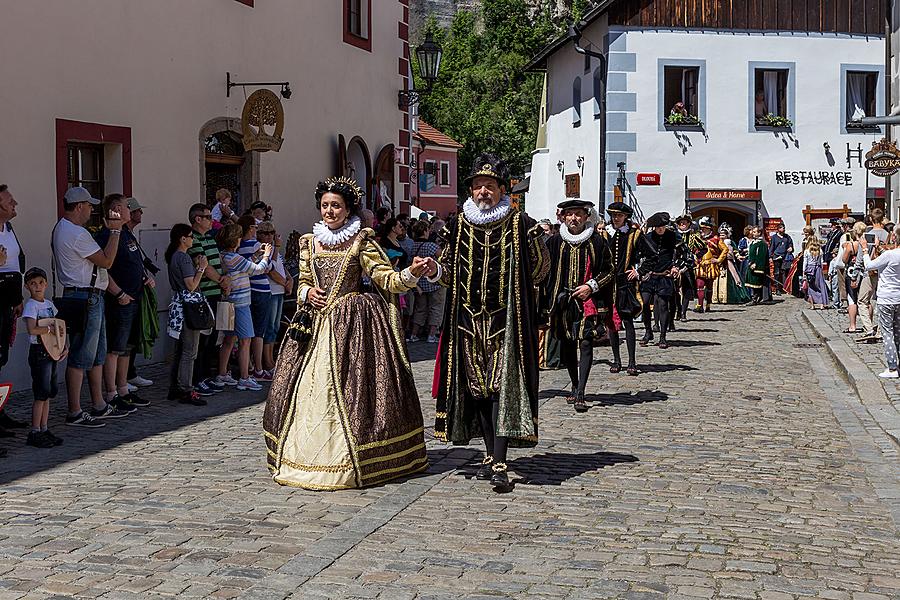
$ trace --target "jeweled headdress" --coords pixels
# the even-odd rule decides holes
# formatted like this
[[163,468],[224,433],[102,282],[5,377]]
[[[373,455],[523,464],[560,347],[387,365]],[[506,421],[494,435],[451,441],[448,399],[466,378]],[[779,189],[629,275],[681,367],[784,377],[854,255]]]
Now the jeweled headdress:
[[317,202],[321,200],[325,193],[335,193],[343,197],[345,201],[350,205],[358,205],[365,193],[356,181],[351,178],[344,176],[335,176],[327,179],[323,182],[319,182],[315,191],[315,197]]

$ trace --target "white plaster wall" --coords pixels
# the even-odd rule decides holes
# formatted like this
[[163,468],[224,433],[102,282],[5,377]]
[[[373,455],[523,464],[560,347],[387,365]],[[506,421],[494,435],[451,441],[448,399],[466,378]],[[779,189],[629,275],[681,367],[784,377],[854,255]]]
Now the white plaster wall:
[[[847,205],[860,212],[865,207],[866,171],[856,166],[847,169],[846,142],[854,147],[861,142],[865,152],[877,135],[841,134],[841,63],[883,65],[883,38],[842,36],[624,30],[625,40],[618,40],[613,50],[636,54],[636,71],[627,73],[627,92],[636,93],[636,111],[624,113],[628,131],[636,134],[637,150],[626,152],[629,173],[660,172],[663,185],[634,188],[645,216],[664,209],[675,215],[684,209],[684,176],[688,175],[690,188],[754,188],[757,175],[763,194],[763,216],[782,216],[791,232],[803,227],[802,208],[809,203],[818,208]],[[594,129],[585,126],[584,117],[590,115],[590,88],[583,88],[582,130],[573,130],[565,95],[575,73],[583,74],[583,58],[568,47],[558,52],[549,62],[552,100],[548,125],[548,151],[533,166],[529,211],[537,215],[547,214],[565,189],[555,165],[562,158],[568,164],[579,153],[586,156],[588,168],[598,160],[600,145]],[[681,146],[675,132],[658,131],[662,112],[658,99],[658,60],[662,58],[706,60],[706,137],[701,132],[680,132]],[[792,136],[748,131],[750,87],[748,62],[792,62],[796,64],[796,117]],[[776,185],[775,170],[851,171],[853,186]],[[829,166],[822,143],[829,142],[836,164]],[[596,191],[582,183],[582,195],[596,201]],[[883,186],[883,180],[871,177],[870,187]],[[609,191],[615,182],[607,177],[606,186]],[[616,170],[614,158],[608,166],[608,171]]]
[[[373,0],[371,54],[342,42],[342,4],[333,0],[264,0],[252,8],[231,0],[155,0],[151,2],[112,0],[0,0],[3,30],[0,43],[0,182],[7,183],[19,202],[19,215],[14,223],[27,252],[29,265],[49,266],[49,235],[57,214],[55,118],[131,127],[133,192],[146,206],[144,228],[187,221],[188,206],[204,197],[197,149],[199,130],[210,119],[225,116],[239,118],[245,97],[242,88],[233,88],[231,98],[225,96],[226,70],[239,81],[291,81],[293,98],[283,101],[285,112],[284,148],[261,155],[260,198],[273,205],[279,229],[308,231],[316,215],[312,194],[316,182],[334,171],[337,135],[364,137],[373,161],[381,147],[396,141],[403,122],[396,95],[402,84],[397,59],[403,54],[397,26],[403,8],[398,0]],[[17,347],[3,375],[22,383],[27,380],[23,348]]]

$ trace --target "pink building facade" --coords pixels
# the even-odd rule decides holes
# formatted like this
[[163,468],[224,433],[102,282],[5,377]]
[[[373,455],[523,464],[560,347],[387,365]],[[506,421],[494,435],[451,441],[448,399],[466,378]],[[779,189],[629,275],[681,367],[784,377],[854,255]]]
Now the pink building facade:
[[413,136],[413,151],[418,183],[417,189],[410,190],[413,204],[422,210],[445,218],[451,213],[456,213],[458,201],[458,152],[462,145],[419,119],[417,129]]

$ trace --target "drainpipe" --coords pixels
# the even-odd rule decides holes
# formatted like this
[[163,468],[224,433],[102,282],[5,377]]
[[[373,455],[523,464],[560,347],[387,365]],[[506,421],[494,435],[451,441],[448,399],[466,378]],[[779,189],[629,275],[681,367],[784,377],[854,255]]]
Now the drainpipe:
[[[885,0],[885,104],[886,112],[890,111],[892,114],[892,96],[891,92],[892,82],[891,46],[892,26],[892,0]],[[885,178],[885,190],[887,214],[896,217],[894,210],[894,204],[892,196],[892,180],[893,176]],[[889,124],[885,126],[885,134],[888,141],[892,140],[892,126]]]
[[607,149],[606,138],[607,116],[606,106],[607,86],[607,60],[605,55],[582,47],[580,41],[582,34],[576,23],[568,28],[568,37],[573,43],[575,51],[580,54],[599,59],[601,71],[600,110],[599,134],[601,149],[599,160],[599,182],[600,196],[598,204],[598,212],[603,216],[606,206],[606,176],[607,168],[606,153]]

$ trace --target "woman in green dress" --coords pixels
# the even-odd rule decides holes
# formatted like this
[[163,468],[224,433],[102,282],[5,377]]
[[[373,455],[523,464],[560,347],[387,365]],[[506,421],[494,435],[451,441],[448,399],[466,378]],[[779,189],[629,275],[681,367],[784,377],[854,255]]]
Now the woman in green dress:
[[769,264],[768,247],[765,241],[761,236],[761,231],[759,226],[754,226],[750,232],[751,239],[748,250],[748,269],[745,285],[752,290],[752,304],[759,304],[762,300],[763,287],[769,284],[767,274]]

